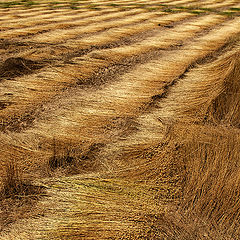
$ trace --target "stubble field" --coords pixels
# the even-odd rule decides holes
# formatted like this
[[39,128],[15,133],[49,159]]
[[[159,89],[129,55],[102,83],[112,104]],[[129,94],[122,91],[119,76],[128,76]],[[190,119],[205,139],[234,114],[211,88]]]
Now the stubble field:
[[135,0],[110,1],[106,0],[40,1],[25,0],[19,1],[0,0],[0,197],[0,239],[62,239],[66,240],[81,239],[160,239],[197,239],[240,240],[240,97],[240,0]]

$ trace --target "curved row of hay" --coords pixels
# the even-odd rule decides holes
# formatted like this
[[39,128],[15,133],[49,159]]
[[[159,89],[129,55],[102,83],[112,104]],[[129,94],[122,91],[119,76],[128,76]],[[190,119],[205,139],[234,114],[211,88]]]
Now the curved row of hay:
[[[98,176],[94,174],[44,180],[44,185],[48,188],[47,192],[49,196],[39,202],[38,208],[45,208],[49,209],[46,216],[36,220],[24,221],[23,231],[17,224],[14,231],[2,236],[6,238],[14,237],[18,240],[17,235],[27,237],[30,231],[34,231],[35,239],[235,239],[239,239],[239,207],[239,184],[240,179],[239,152],[240,139],[237,119],[239,115],[238,103],[239,87],[239,57],[240,49],[237,45],[233,50],[228,51],[216,60],[203,64],[191,70],[175,85],[170,89],[165,99],[152,111],[161,118],[168,117],[164,124],[164,137],[155,146],[151,142],[117,150],[121,152],[119,161],[124,161],[121,168],[115,168],[115,173],[104,173]],[[235,95],[234,101],[229,100]]]
[[[239,212],[239,187],[240,183],[239,146],[240,142],[239,133],[239,92],[240,66],[239,57],[240,49],[238,45],[234,50],[225,54],[215,61],[192,70],[170,91],[164,103],[159,102],[160,110],[156,110],[155,114],[162,118],[166,117],[168,127],[163,141],[155,147],[147,147],[141,154],[141,147],[135,156],[131,152],[127,155],[128,167],[124,174],[127,178],[142,181],[146,180],[155,185],[156,191],[156,201],[167,202],[164,218],[154,219],[155,228],[154,237],[149,239],[161,239],[163,235],[167,239],[239,239],[239,223],[240,219]],[[169,190],[167,198],[164,194],[164,187]],[[131,162],[135,163],[132,169],[128,166]],[[168,232],[165,236],[164,231]]]

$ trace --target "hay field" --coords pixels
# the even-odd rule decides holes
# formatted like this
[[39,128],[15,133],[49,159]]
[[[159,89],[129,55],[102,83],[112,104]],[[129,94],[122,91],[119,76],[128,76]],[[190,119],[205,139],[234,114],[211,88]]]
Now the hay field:
[[152,240],[201,240],[240,240],[240,30],[240,0],[115,0],[62,0],[58,1],[40,0],[0,0],[0,197],[0,240],[55,240],[141,239]]

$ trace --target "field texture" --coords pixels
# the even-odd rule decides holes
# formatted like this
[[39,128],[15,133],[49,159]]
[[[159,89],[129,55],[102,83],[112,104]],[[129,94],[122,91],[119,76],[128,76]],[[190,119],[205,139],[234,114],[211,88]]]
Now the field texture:
[[240,0],[115,0],[74,0],[70,1],[0,0],[0,240],[7,240],[74,240],[135,239],[158,240],[240,240],[240,35]]

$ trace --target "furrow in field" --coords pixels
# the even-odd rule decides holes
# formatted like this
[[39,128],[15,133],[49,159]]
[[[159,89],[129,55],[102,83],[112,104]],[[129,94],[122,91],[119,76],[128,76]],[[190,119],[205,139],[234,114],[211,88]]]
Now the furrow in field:
[[[7,80],[1,83],[1,87],[3,94],[5,91],[5,101],[13,103],[1,111],[1,116],[10,116],[17,112],[22,111],[32,105],[40,102],[47,97],[48,98],[54,95],[63,88],[75,83],[86,85],[98,85],[103,83],[102,74],[95,76],[95,73],[100,69],[106,68],[112,65],[124,64],[124,60],[132,57],[161,49],[166,49],[171,46],[178,44],[182,41],[192,37],[197,33],[202,31],[223,21],[225,17],[219,16],[211,16],[206,17],[200,17],[189,22],[175,27],[174,29],[162,31],[138,43],[127,46],[120,47],[108,50],[95,51],[83,57],[76,57],[71,60],[71,64],[65,64],[64,67],[51,67],[40,72],[34,75],[25,76],[13,81]],[[12,95],[7,94],[10,91]]]
[[[46,32],[30,38],[31,41],[40,42],[57,43],[72,37],[79,34],[83,34],[87,32],[92,32],[107,28],[114,26],[119,23],[124,22],[124,23],[131,19],[131,14],[133,17],[143,11],[139,10],[131,10],[129,11],[112,13],[98,16],[91,18],[93,19],[82,20],[82,19],[74,21],[72,24],[74,24],[75,28],[69,29],[61,29],[62,23],[59,27],[60,29],[54,30],[56,25],[48,26],[39,26],[26,28],[9,30],[5,31],[0,36],[5,39],[11,39],[12,37],[16,37],[21,36],[30,35],[38,33],[42,31],[48,31]],[[124,18],[128,16],[125,20]],[[83,27],[80,26],[83,25]],[[96,23],[97,20],[97,25]]]

